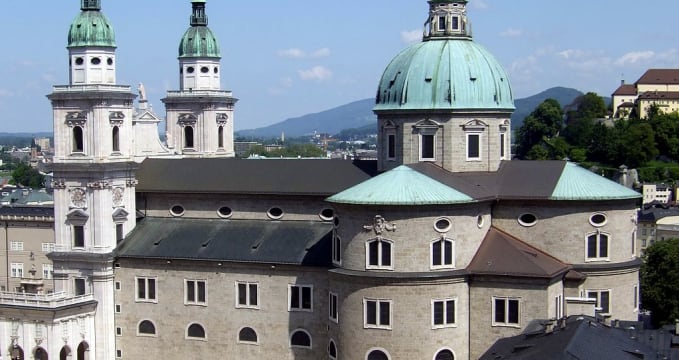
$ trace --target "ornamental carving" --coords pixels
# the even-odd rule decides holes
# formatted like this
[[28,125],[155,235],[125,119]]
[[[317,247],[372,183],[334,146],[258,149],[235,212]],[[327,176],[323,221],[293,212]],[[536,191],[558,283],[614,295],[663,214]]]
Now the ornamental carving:
[[86,193],[85,189],[79,188],[75,188],[70,191],[72,206],[78,208],[85,208],[87,204]]
[[123,124],[125,117],[124,113],[119,111],[114,111],[116,112],[110,112],[109,117],[110,123],[113,125],[118,126]]
[[184,126],[187,125],[192,125],[196,123],[197,121],[197,117],[193,114],[189,113],[179,114],[178,120],[179,124]]
[[94,182],[91,182],[87,184],[87,187],[92,189],[99,190],[106,189],[111,187],[110,183],[106,181],[98,181]]
[[363,226],[364,230],[369,231],[373,230],[377,237],[380,238],[383,232],[386,231],[392,232],[396,231],[396,224],[387,222],[385,218],[380,215],[376,215],[373,220],[373,224]]
[[78,126],[82,126],[86,123],[87,117],[87,116],[85,112],[68,112],[66,115],[66,123],[69,127]]
[[124,195],[124,188],[120,187],[117,187],[112,190],[112,197],[113,205],[117,207],[119,207],[123,205]]
[[52,181],[52,187],[55,189],[66,189],[66,185],[64,180],[62,179],[56,179]]
[[138,180],[134,179],[128,179],[126,182],[126,186],[129,187],[136,187],[138,184]]
[[218,113],[216,117],[216,120],[219,125],[225,125],[228,120],[228,114],[224,113]]

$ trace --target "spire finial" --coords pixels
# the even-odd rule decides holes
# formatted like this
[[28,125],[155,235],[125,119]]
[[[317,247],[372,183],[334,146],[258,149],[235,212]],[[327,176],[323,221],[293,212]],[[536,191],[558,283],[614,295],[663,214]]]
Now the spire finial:
[[430,6],[429,17],[425,25],[424,40],[428,40],[436,38],[451,38],[456,37],[471,38],[471,28],[467,16],[467,0],[427,0]]
[[84,11],[97,11],[101,10],[101,0],[81,0],[81,10]]
[[193,13],[192,14],[190,24],[192,26],[208,26],[208,18],[205,11],[206,5],[206,0],[192,0]]

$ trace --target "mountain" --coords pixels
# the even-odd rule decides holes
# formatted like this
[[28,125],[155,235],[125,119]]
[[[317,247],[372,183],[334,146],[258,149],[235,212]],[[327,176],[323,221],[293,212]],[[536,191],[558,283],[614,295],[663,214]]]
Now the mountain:
[[524,119],[539,105],[546,100],[550,98],[556,99],[563,108],[570,104],[579,96],[584,95],[583,93],[575,89],[562,87],[554,87],[532,96],[525,98],[515,100],[515,105],[516,109],[511,118],[512,124],[512,128],[516,129],[521,127]]
[[236,132],[236,136],[265,138],[270,137],[279,137],[283,131],[286,137],[293,137],[311,134],[315,131],[322,133],[336,134],[345,129],[358,128],[376,123],[376,117],[372,112],[375,102],[373,98],[357,101],[318,113],[310,114],[295,118],[291,118],[275,124],[262,128],[247,130],[241,130]]
[[[320,133],[338,134],[341,130],[360,128],[375,124],[377,118],[372,112],[375,100],[371,98],[357,101],[325,111],[290,119],[262,128],[237,131],[236,136],[265,138],[270,137],[278,137],[284,132],[286,136],[294,137],[312,133],[316,131]],[[576,89],[561,87],[555,87],[529,97],[515,100],[516,109],[512,116],[512,128],[518,128],[523,123],[523,119],[531,113],[540,103],[549,98],[554,98],[564,107],[570,104],[579,96],[584,94]]]

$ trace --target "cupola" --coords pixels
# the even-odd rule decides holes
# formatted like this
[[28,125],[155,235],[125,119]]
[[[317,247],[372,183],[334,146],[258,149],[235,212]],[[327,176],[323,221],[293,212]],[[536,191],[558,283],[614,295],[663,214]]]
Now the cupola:
[[190,19],[190,27],[185,33],[180,42],[179,49],[179,58],[221,58],[217,37],[213,33],[208,26],[208,18],[206,14],[206,0],[192,0],[192,6],[193,10]]
[[107,18],[101,11],[101,0],[81,0],[81,12],[71,24],[68,36],[68,48],[81,47],[116,47],[114,30]]

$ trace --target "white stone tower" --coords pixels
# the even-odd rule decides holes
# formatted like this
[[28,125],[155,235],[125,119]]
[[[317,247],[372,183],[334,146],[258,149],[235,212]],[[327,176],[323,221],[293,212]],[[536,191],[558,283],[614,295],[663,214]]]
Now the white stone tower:
[[[135,173],[136,165],[133,161],[133,101],[135,97],[129,86],[115,85],[115,38],[113,29],[101,10],[100,0],[81,0],[81,12],[72,23],[69,33],[70,85],[56,86],[48,97],[53,105],[55,152],[53,165],[54,183],[56,248],[50,256],[54,263],[55,288],[57,292],[63,292],[67,301],[75,303],[93,303],[93,307],[85,307],[68,316],[77,317],[78,330],[64,330],[63,341],[71,348],[84,348],[77,343],[85,341],[89,359],[114,359],[116,355],[114,331],[114,305],[113,252],[118,241],[135,226]],[[49,353],[59,353],[59,348],[54,348]]]
[[231,92],[221,90],[220,65],[221,56],[217,39],[208,26],[208,20],[205,10],[206,0],[192,0],[193,11],[190,20],[190,26],[180,41],[179,55],[180,91],[168,91],[167,97],[162,100],[166,106],[167,130],[167,146],[186,157],[234,157],[233,138],[233,114],[236,101]]

